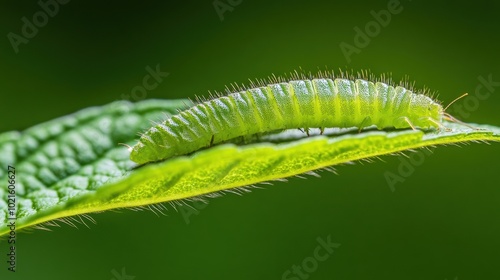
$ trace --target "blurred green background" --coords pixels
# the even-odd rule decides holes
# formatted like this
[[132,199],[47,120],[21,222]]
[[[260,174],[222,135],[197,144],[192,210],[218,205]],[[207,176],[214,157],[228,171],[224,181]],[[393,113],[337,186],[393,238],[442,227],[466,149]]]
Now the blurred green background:
[[[389,1],[142,1],[73,1],[64,5],[25,43],[19,43],[17,54],[7,34],[22,35],[23,16],[33,23],[33,15],[43,8],[35,1],[1,1],[0,34],[4,35],[0,48],[1,96],[0,131],[19,130],[91,106],[101,105],[120,99],[139,100],[145,97],[168,99],[206,95],[208,90],[221,90],[231,82],[245,83],[248,78],[264,78],[271,74],[283,74],[302,67],[306,72],[321,69],[369,69],[376,74],[391,72],[396,80],[408,74],[418,88],[426,86],[438,92],[440,100],[446,103],[467,91],[472,96],[460,101],[464,111],[449,110],[466,122],[487,123],[499,126],[500,85],[481,88],[481,99],[474,95],[482,77],[500,82],[500,3],[493,1],[478,1],[462,4],[452,1],[401,1],[398,13],[381,30],[371,29],[370,41],[347,59],[339,47],[342,42],[355,47],[356,26],[362,30],[374,20],[371,11],[387,10]],[[18,234],[18,273],[7,273],[5,241],[0,242],[0,279],[132,279],[121,276],[123,270],[135,279],[304,279],[374,279],[500,279],[500,192],[498,160],[500,143],[440,147],[391,191],[384,175],[387,171],[398,174],[402,156],[386,156],[380,161],[337,167],[338,175],[322,171],[322,178],[291,178],[288,183],[277,183],[241,196],[230,194],[210,201],[206,207],[195,206],[197,213],[168,210],[168,216],[157,216],[151,212],[115,211],[92,215],[98,224],[77,229],[64,225],[49,232],[38,230]],[[132,95],[132,89],[141,85],[147,66],[170,73],[156,88],[143,95]],[[318,237],[326,239],[342,244],[324,261],[311,268]],[[283,275],[295,265],[301,266],[304,260],[310,271],[302,275]]]

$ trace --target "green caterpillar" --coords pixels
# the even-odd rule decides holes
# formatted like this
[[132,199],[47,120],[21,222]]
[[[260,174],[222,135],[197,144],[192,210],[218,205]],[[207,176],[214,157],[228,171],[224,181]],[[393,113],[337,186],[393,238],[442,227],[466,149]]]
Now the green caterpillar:
[[423,94],[417,94],[401,86],[391,86],[382,82],[371,82],[363,79],[327,78],[317,78],[315,79],[298,79],[270,84],[244,90],[202,102],[167,119],[151,128],[141,136],[139,142],[131,148],[131,160],[139,164],[162,160],[175,156],[184,155],[215,144],[242,137],[288,129],[297,128],[320,128],[322,133],[324,128],[335,127],[343,128],[354,127],[361,128],[374,125],[379,129],[390,128],[408,128],[417,129],[442,128],[442,119],[454,120],[438,102]]

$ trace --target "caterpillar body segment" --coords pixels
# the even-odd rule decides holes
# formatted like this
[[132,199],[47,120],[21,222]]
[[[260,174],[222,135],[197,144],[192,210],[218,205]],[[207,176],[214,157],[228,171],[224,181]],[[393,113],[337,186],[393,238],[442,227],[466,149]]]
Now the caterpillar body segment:
[[319,78],[310,80],[306,79],[271,84],[234,93],[200,103],[169,118],[145,132],[131,151],[131,160],[139,164],[161,160],[174,156],[187,154],[208,146],[254,135],[287,129],[300,128],[321,128],[338,127],[342,128],[353,127],[361,128],[374,125],[379,129],[388,128],[416,128],[427,129],[433,127],[439,127],[443,117],[443,109],[441,105],[423,94],[417,94],[401,86],[394,87],[381,82],[372,82],[360,79],[355,80]]

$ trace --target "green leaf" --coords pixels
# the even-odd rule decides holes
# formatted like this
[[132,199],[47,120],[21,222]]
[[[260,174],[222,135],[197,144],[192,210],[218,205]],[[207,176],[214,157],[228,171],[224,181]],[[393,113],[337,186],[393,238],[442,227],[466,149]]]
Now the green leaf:
[[224,144],[196,152],[192,155],[173,158],[162,162],[139,167],[129,160],[129,150],[119,143],[133,145],[138,138],[138,133],[151,126],[151,121],[158,121],[191,103],[186,100],[150,100],[137,103],[117,102],[101,107],[89,108],[68,116],[36,126],[23,132],[7,132],[0,135],[0,179],[2,183],[0,190],[0,235],[8,233],[9,215],[7,201],[7,166],[15,166],[16,174],[17,216],[16,225],[18,229],[65,217],[123,207],[135,207],[197,196],[291,176],[342,163],[428,146],[473,141],[500,141],[500,128],[492,126],[469,124],[481,130],[454,123],[444,123],[450,130],[432,131],[428,132],[409,130],[386,131],[368,130],[359,133],[354,129],[331,129],[328,135],[316,135],[308,137],[296,130],[263,137],[256,143],[239,146],[232,144]]

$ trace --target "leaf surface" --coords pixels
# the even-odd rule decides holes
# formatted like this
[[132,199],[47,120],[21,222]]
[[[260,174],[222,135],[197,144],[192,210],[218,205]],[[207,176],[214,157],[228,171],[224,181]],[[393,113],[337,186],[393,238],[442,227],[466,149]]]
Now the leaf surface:
[[149,100],[136,103],[116,102],[105,106],[89,108],[68,116],[38,125],[23,132],[8,132],[0,134],[0,185],[0,236],[10,232],[8,225],[14,213],[9,211],[8,200],[8,166],[15,167],[16,215],[16,227],[19,229],[62,218],[123,207],[135,207],[192,197],[283,178],[338,164],[429,146],[474,141],[500,141],[500,128],[486,125],[469,124],[481,130],[454,123],[444,123],[451,130],[429,131],[411,130],[381,131],[370,129],[358,133],[356,129],[328,129],[325,135],[314,135],[307,137],[297,130],[266,136],[253,143],[245,145],[222,144],[192,154],[138,167],[129,158],[129,151],[123,144],[134,145],[138,138],[138,134],[151,126],[151,121],[159,121],[191,104],[186,100]]

